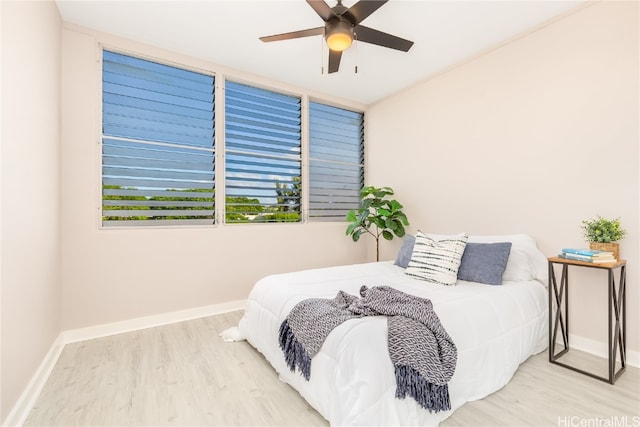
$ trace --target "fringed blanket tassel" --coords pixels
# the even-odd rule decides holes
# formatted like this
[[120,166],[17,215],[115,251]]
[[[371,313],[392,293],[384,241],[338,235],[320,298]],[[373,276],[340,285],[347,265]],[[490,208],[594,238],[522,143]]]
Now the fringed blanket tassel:
[[439,385],[428,382],[417,370],[405,365],[399,365],[395,367],[396,386],[396,397],[402,399],[408,395],[413,398],[424,408],[432,412],[439,412],[451,409],[449,394],[447,384]]
[[286,319],[281,325],[279,331],[279,343],[284,355],[286,363],[292,372],[295,372],[296,367],[298,367],[306,380],[309,380],[311,367],[311,357],[301,344],[296,338]]

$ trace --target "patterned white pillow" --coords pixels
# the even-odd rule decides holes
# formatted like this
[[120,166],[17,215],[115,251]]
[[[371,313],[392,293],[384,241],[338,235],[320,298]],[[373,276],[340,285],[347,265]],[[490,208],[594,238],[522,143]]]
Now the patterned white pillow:
[[446,285],[455,285],[457,281],[457,275],[468,237],[466,234],[462,233],[457,235],[447,236],[438,236],[437,239],[419,231],[417,231],[416,238],[411,259],[404,273],[415,278],[435,283]]

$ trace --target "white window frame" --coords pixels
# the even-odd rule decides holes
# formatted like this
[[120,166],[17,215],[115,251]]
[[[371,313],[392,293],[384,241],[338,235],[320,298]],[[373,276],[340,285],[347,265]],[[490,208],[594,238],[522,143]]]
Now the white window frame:
[[[96,163],[97,182],[96,189],[96,224],[100,230],[180,228],[215,228],[221,226],[241,227],[245,224],[224,224],[225,188],[226,184],[224,175],[225,167],[225,105],[224,101],[225,81],[229,80],[289,95],[301,97],[301,175],[302,181],[301,212],[302,218],[301,222],[281,223],[261,223],[262,227],[275,226],[289,226],[294,227],[301,224],[318,223],[318,221],[309,221],[308,215],[309,201],[309,102],[311,101],[366,114],[366,109],[363,105],[342,100],[338,101],[320,94],[307,92],[287,85],[238,73],[232,73],[202,61],[195,61],[191,64],[178,55],[176,60],[172,54],[151,55],[123,47],[117,43],[109,43],[97,42],[96,55],[97,94],[97,115],[96,138],[97,142]],[[102,226],[102,65],[102,50],[128,55],[138,58],[213,76],[215,80],[215,137],[214,141],[215,153],[215,216],[216,220],[214,224],[206,225],[189,225],[127,226]],[[364,148],[364,186],[367,181],[367,144],[365,135]]]

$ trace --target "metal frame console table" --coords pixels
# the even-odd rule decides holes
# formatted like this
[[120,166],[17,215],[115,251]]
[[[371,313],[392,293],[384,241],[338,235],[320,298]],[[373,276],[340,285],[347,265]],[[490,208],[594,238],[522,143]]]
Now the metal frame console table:
[[[626,369],[626,260],[619,260],[614,263],[595,263],[576,261],[558,257],[549,257],[548,261],[549,287],[549,362],[553,363],[600,380],[613,384]],[[569,290],[568,266],[592,268],[608,271],[608,378],[569,365],[557,360],[569,351],[569,314],[568,310]],[[560,282],[557,281],[554,266],[556,264],[562,265],[561,271]],[[616,371],[616,361],[619,351],[621,367]],[[616,269],[620,270],[617,287],[614,273]],[[556,345],[562,344],[563,349],[556,354]],[[562,342],[557,344],[558,332],[561,333]]]

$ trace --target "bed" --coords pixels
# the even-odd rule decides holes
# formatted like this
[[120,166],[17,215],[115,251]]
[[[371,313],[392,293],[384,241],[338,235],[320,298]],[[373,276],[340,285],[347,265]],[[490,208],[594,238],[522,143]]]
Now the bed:
[[[458,280],[455,286],[442,286],[415,279],[405,274],[405,269],[391,261],[322,268],[268,276],[258,281],[250,294],[244,315],[238,326],[240,335],[265,356],[283,380],[297,390],[303,398],[333,425],[413,425],[436,426],[464,403],[483,398],[507,384],[521,363],[547,347],[547,323],[546,258],[539,252],[533,239],[526,235],[470,236],[468,242],[512,242],[511,249],[501,285],[495,286],[470,281]],[[278,343],[279,326],[297,303],[308,298],[333,298],[340,289],[356,296],[363,285],[370,287],[385,285],[416,296],[430,299],[441,322],[455,343],[458,353],[457,367],[449,383],[451,411],[431,412],[421,407],[411,398],[399,399],[395,397],[395,378],[387,347],[387,324],[384,317],[367,317],[345,321],[329,334],[320,351],[312,360],[312,372],[308,381],[298,372],[292,372],[287,366]]]

